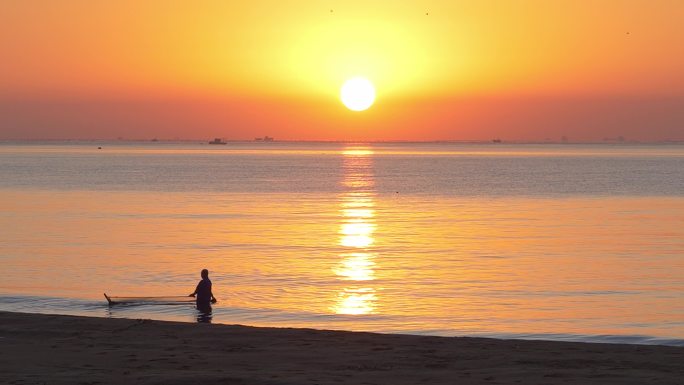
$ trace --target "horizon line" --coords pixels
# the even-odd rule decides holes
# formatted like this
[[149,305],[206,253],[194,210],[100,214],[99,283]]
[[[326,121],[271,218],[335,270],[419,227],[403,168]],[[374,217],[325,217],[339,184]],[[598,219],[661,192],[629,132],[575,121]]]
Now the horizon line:
[[[254,139],[235,139],[217,138],[226,143],[258,143],[267,145],[277,143],[342,143],[346,144],[359,143],[368,143],[409,144],[413,143],[438,144],[494,144],[607,144],[622,145],[637,144],[684,144],[684,140],[674,139],[648,140],[633,140],[610,138],[606,138],[602,140],[580,140],[574,141],[569,139],[565,140],[506,140],[498,138],[490,139],[476,139],[472,140],[450,139],[418,140],[402,140],[398,139],[386,140],[320,140],[298,139],[289,139],[266,141],[261,141]],[[48,138],[30,139],[25,138],[21,139],[0,139],[0,143],[54,142],[90,142],[155,143],[186,143],[209,144],[208,139],[175,138],[171,139],[162,139],[154,138],[150,139],[132,138],[93,138],[89,139],[79,138],[58,139],[54,138]]]

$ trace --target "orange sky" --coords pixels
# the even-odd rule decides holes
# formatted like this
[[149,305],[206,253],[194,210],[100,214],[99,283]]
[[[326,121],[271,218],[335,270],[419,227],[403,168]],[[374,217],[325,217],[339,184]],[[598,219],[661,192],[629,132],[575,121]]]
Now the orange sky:
[[[563,135],[573,140],[595,140],[620,136],[640,140],[684,139],[684,3],[678,0],[518,1],[217,1],[9,1],[0,4],[0,139],[37,138],[207,138],[248,139],[266,134],[281,139],[338,140],[421,140],[452,139],[557,140]],[[365,112],[350,112],[339,102],[339,87],[352,76],[365,76],[377,86],[377,103]]]

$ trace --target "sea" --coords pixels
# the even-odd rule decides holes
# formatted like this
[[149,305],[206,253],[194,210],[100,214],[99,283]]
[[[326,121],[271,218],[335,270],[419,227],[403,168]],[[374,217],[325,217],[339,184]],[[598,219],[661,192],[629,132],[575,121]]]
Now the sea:
[[[71,142],[0,142],[0,311],[217,323],[436,335],[673,345],[684,346],[684,144],[347,143],[245,142],[211,145],[206,142]],[[186,296],[194,290],[203,268],[208,269],[217,301],[210,314],[198,312],[191,303],[132,303],[109,306],[103,296]]]

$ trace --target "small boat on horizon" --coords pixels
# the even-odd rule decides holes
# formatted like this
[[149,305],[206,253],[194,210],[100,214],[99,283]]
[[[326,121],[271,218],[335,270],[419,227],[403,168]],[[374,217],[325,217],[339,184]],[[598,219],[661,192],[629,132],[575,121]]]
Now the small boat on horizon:
[[254,139],[255,141],[264,142],[273,142],[274,140],[274,138],[273,137],[265,136],[263,138],[261,137],[257,137]]
[[227,143],[220,138],[216,138],[213,140],[208,142],[209,144],[220,145],[226,145]]

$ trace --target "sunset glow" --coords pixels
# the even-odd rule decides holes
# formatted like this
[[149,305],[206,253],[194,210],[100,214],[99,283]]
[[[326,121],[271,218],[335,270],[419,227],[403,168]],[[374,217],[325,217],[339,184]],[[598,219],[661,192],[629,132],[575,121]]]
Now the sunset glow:
[[[496,137],[512,140],[560,141],[563,136],[579,141],[621,137],[638,140],[683,139],[684,41],[684,3],[604,0],[593,2],[541,2],[532,0],[491,2],[438,0],[428,5],[408,1],[399,3],[350,1],[331,6],[308,1],[203,2],[201,6],[189,3],[145,2],[70,2],[3,2],[0,6],[0,45],[4,54],[0,66],[0,139],[62,138],[141,139],[207,138],[248,139],[265,134],[288,140],[489,140]],[[382,102],[360,115],[340,108],[340,85],[357,75],[371,80]]]
[[0,2],[0,256],[5,270],[0,287],[0,339],[8,344],[0,364],[2,383],[118,383],[187,381],[327,385],[449,383],[585,383],[598,377],[612,383],[674,383],[681,379],[684,339],[684,132],[684,0],[443,0],[251,1],[85,0],[7,0]]

